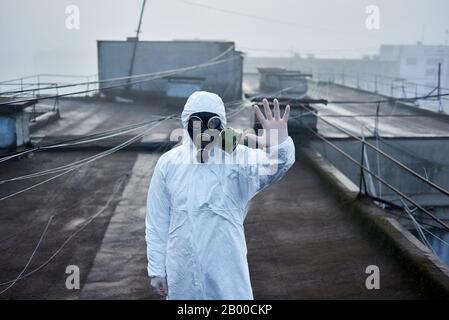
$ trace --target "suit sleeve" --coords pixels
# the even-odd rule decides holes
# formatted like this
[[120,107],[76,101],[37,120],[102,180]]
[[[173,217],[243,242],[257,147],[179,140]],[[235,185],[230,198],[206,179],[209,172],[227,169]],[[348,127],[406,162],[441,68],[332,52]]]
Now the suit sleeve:
[[264,150],[258,149],[249,149],[249,156],[248,154],[249,163],[248,167],[249,171],[249,182],[250,180],[249,195],[250,199],[258,193],[281,179],[293,165],[295,161],[295,147],[292,138],[288,137],[284,142],[276,146],[271,147]]
[[166,186],[165,178],[161,168],[161,161],[159,160],[154,170],[149,189],[147,199],[147,210],[145,222],[146,229],[145,236],[147,247],[148,269],[148,275],[150,276],[166,277],[165,263],[167,242],[170,222],[170,201]]

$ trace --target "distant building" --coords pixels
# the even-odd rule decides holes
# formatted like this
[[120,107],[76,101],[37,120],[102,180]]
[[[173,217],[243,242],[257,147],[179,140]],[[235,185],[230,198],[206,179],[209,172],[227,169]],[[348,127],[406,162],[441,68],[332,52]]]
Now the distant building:
[[395,62],[383,61],[379,61],[378,57],[373,58],[355,59],[327,58],[319,58],[295,56],[296,57],[246,57],[244,64],[244,74],[256,75],[259,68],[280,68],[305,72],[313,75],[317,79],[324,78],[330,75],[338,75],[342,74],[353,75],[373,74],[375,73],[392,76],[397,73]]
[[[102,91],[106,94],[117,94],[130,93],[134,95],[144,95],[186,98],[194,91],[205,90],[219,94],[225,100],[236,100],[242,97],[243,54],[235,49],[234,42],[200,41],[138,41],[132,74],[137,75],[169,71],[176,69],[199,66],[185,71],[174,71],[152,76],[153,79],[117,89]],[[129,76],[135,39],[129,37],[127,41],[97,41],[99,81],[115,78]],[[127,79],[113,82],[104,82],[100,83],[100,89],[113,85],[126,83]],[[148,77],[132,78],[132,82],[148,79]]]
[[245,62],[245,73],[256,73],[258,68],[286,68],[290,70],[301,70],[306,72],[313,73],[315,77],[326,74],[345,74],[349,76],[354,76],[358,75],[362,77],[377,75],[393,78],[404,79],[409,82],[432,86],[436,86],[437,82],[438,68],[438,64],[442,63],[441,83],[442,87],[449,88],[449,46],[432,46],[418,44],[414,45],[381,45],[379,54],[372,57],[367,57],[358,59],[303,58],[299,56],[289,58],[253,57],[247,58]]
[[[295,57],[246,57],[244,68],[245,77],[250,78],[259,77],[257,70],[261,68],[283,68],[311,73],[316,81],[328,81],[389,96],[402,98],[420,96],[424,96],[430,93],[436,94],[438,81],[438,64],[441,63],[441,72],[440,93],[449,94],[449,46],[431,46],[419,44],[413,45],[381,45],[379,55],[357,59],[336,59],[294,56]],[[420,105],[435,110],[444,110],[449,113],[449,100],[443,98],[441,101],[420,101]]]
[[386,63],[392,62],[396,64],[397,77],[406,79],[408,81],[421,84],[432,87],[435,87],[437,83],[438,68],[438,64],[442,65],[441,74],[441,86],[449,89],[449,46],[435,46],[423,45],[418,43],[417,45],[384,45],[380,47],[379,61]]

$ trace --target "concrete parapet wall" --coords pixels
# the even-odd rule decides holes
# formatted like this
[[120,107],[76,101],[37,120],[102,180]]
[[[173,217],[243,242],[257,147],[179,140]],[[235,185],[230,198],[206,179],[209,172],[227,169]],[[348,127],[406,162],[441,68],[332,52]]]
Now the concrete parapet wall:
[[397,220],[391,217],[384,211],[378,208],[370,201],[356,200],[357,193],[353,184],[341,179],[341,173],[337,169],[318,153],[308,148],[301,150],[301,160],[307,162],[319,175],[324,181],[331,191],[338,199],[341,206],[349,214],[355,218],[368,232],[369,236],[377,243],[382,246],[386,254],[393,256],[401,263],[408,272],[410,276],[414,278],[424,290],[429,291],[436,298],[449,298],[449,268],[407,230],[399,224]]

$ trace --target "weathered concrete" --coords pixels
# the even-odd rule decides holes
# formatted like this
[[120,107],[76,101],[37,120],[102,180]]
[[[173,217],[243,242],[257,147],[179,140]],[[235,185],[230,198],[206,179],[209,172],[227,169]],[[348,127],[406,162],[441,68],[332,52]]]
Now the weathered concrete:
[[[379,117],[376,121],[377,104],[343,103],[335,104],[331,103],[327,106],[315,106],[321,117],[318,121],[318,132],[360,163],[362,156],[362,143],[331,125],[335,125],[357,136],[364,135],[367,141],[385,152],[422,176],[444,188],[449,190],[449,181],[448,168],[449,116],[402,103],[381,103],[379,111]],[[449,221],[449,198],[443,193],[430,186],[425,182],[417,178],[371,148],[367,145],[364,160],[365,166],[392,186],[415,200],[421,205],[432,209],[434,214],[440,219]],[[328,84],[316,85],[312,86],[310,94],[316,98],[326,98],[332,101],[373,101],[385,99],[384,96],[338,85]],[[360,168],[331,146],[317,138],[310,142],[310,147],[320,153],[352,181],[358,185],[360,178]],[[366,174],[367,186],[370,194],[402,206],[401,198],[387,186],[378,181],[375,177]],[[433,237],[429,237],[435,241],[439,256],[447,259],[448,250],[445,244]],[[433,220],[423,213],[417,211],[416,216],[421,223],[439,227]],[[401,224],[411,228],[415,228],[409,217],[399,217]],[[373,133],[377,125],[379,138]],[[443,238],[448,235],[440,234]]]
[[[413,138],[407,139],[399,138],[395,139],[389,138],[378,141],[374,139],[366,139],[371,143],[424,177],[445,189],[449,189],[449,159],[447,155],[449,151],[449,138]],[[388,183],[413,199],[423,206],[432,207],[434,213],[441,219],[449,222],[449,197],[406,171],[390,160],[378,154],[371,148],[367,147],[365,151],[364,165]],[[338,151],[321,140],[317,139],[310,142],[310,148],[317,151],[333,164],[347,177],[354,183],[359,184],[361,174],[359,166],[348,160]],[[366,173],[365,174],[368,189],[370,194],[389,201],[397,205],[402,206],[401,198],[391,189]],[[360,161],[362,153],[362,144],[349,138],[331,138],[330,141],[357,161]],[[422,213],[417,213],[421,222],[428,223],[440,227],[433,220]],[[409,220],[408,225],[413,226]]]
[[439,299],[445,299],[449,298],[449,267],[441,260],[428,248],[414,236],[391,214],[387,211],[379,209],[370,201],[356,200],[357,195],[350,183],[343,183],[340,178],[340,171],[319,154],[314,151],[309,149],[305,149],[303,159],[312,166],[319,176],[339,202],[341,208],[347,211],[366,231],[366,236],[370,237],[376,241],[383,249],[386,255],[391,256],[405,268],[410,277],[414,279],[415,283],[419,283],[419,287],[431,297]]
[[[391,137],[395,138],[404,137],[449,137],[449,118],[448,116],[413,107],[406,106],[400,103],[384,103],[380,105],[378,133],[383,137]],[[328,116],[324,118],[332,123],[344,128],[353,134],[359,135],[372,136],[375,125],[375,119],[377,102],[365,104],[330,104],[326,106],[319,105],[313,106],[319,110],[320,116]],[[373,101],[386,99],[378,94],[364,92],[356,89],[348,88],[336,85],[311,85],[309,95],[314,98],[325,99],[332,101]],[[346,134],[319,120],[318,123],[318,131],[328,137],[347,137]]]
[[[286,178],[262,194],[255,199],[246,224],[250,266],[255,296],[259,299],[412,299],[423,297],[422,293],[409,276],[371,239],[367,238],[363,230],[350,216],[340,209],[338,203],[314,172],[304,163],[299,162]],[[368,291],[365,286],[365,268],[370,265],[378,265],[381,271],[381,290]]]
[[[98,161],[34,189],[1,202],[0,229],[0,283],[15,279],[25,265],[36,245],[50,217],[55,216],[39,248],[25,274],[41,266],[44,267],[30,276],[17,282],[12,288],[2,295],[0,299],[77,299],[79,292],[67,290],[65,286],[66,277],[65,270],[68,265],[76,265],[80,268],[81,284],[85,281],[104,234],[127,178],[137,155],[129,152],[122,152]],[[93,155],[94,153],[75,151],[61,153],[57,155],[42,153],[21,161],[13,161],[2,165],[0,172],[0,179],[30,173],[55,167]],[[0,198],[45,179],[40,178],[18,183],[0,185]],[[104,208],[103,212],[64,247],[62,251],[47,265],[43,265],[75,231],[79,230],[92,216]],[[111,197],[111,201],[107,207],[105,206]],[[114,195],[114,188],[119,189]],[[0,286],[1,291],[6,286]]]
[[108,228],[89,274],[81,292],[81,299],[133,299],[158,298],[151,294],[146,268],[146,246],[144,236],[144,224],[146,209],[146,197],[149,184],[149,178],[159,157],[158,153],[148,155],[139,155],[134,165],[130,179],[116,208],[115,213],[110,222]]
[[[100,215],[69,243],[52,262],[29,277],[20,281],[1,298],[61,299],[96,298],[153,298],[148,289],[144,236],[144,217],[146,193],[152,169],[159,154],[137,154],[133,152],[121,152],[94,163],[60,179],[3,202],[0,229],[0,250],[4,259],[0,262],[1,282],[15,278],[28,259],[50,215],[56,215],[42,245],[29,268],[31,270],[44,263],[67,238],[94,214],[104,207],[113,195],[113,200]],[[338,206],[338,201],[331,195],[318,176],[300,160],[284,180],[259,195],[252,205],[246,224],[246,230],[251,277],[256,298],[352,298],[415,298],[428,297],[401,266],[370,238],[366,236],[364,229]],[[158,110],[164,113],[173,112],[159,106],[145,107],[134,105],[92,102],[82,103],[71,101],[62,106],[62,121],[50,125],[39,133],[35,133],[35,140],[52,141],[62,134],[73,136],[104,130],[131,123],[144,121]],[[59,166],[94,154],[81,150],[67,152],[41,153],[25,159],[2,164],[1,179]],[[365,287],[365,267],[373,263],[381,268],[381,291],[368,291]],[[80,266],[82,291],[70,291],[65,288],[65,267],[72,264]],[[30,185],[30,180],[22,183],[0,185],[0,197]],[[153,139],[167,137],[167,131],[180,123],[170,122],[154,132]],[[234,119],[236,125],[244,126],[252,117],[247,113]],[[124,183],[114,195],[114,187],[124,179]]]
[[[251,207],[246,224],[246,231],[251,278],[256,299],[342,299],[379,298],[388,299],[425,297],[420,289],[396,262],[366,237],[362,228],[353,221],[351,217],[339,209],[338,204],[319,179],[304,163],[299,163],[292,169],[284,180],[258,196]],[[110,298],[128,299],[139,298],[156,298],[149,293],[146,272],[145,244],[143,240],[146,191],[151,167],[157,157],[149,155],[139,157],[133,169],[133,173],[108,228],[93,266],[82,291],[81,298],[93,299]],[[381,271],[381,291],[370,291],[365,288],[366,267],[373,264],[379,266]]]
[[[128,176],[131,172],[137,156],[136,152],[120,152],[90,164],[57,179],[1,202],[0,229],[0,283],[15,279],[27,262],[49,218],[55,215],[41,246],[24,274],[41,266],[43,267],[28,277],[17,282],[13,287],[0,297],[0,299],[77,299],[80,292],[67,290],[65,286],[66,277],[65,270],[68,265],[76,265],[80,267],[81,285],[85,282],[106,230]],[[53,123],[33,133],[33,141],[43,143],[61,140],[59,135],[78,136],[149,120],[153,114],[173,112],[164,105],[154,105],[148,108],[139,104],[130,105],[91,100],[62,100],[61,105],[61,120]],[[22,159],[0,163],[0,180],[61,166],[97,154],[97,150],[81,149],[68,151],[36,153]],[[44,180],[44,178],[28,180],[0,185],[0,198]],[[43,265],[73,233],[81,228],[85,222],[101,210],[101,214],[89,224],[86,228],[70,241],[48,265]],[[170,128],[178,125],[173,121],[165,124],[152,132],[154,139],[160,138],[161,133],[170,132]],[[117,140],[110,141],[109,148],[117,144]],[[119,190],[113,193],[118,184]],[[0,286],[1,291],[6,286]]]

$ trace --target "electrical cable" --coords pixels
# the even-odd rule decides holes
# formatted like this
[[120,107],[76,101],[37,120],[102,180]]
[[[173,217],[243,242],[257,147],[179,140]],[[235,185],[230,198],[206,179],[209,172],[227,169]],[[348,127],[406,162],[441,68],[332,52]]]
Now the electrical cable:
[[98,91],[113,89],[117,88],[124,87],[130,84],[132,85],[146,82],[166,77],[196,69],[195,68],[207,67],[218,64],[223,63],[230,60],[236,59],[236,57],[232,57],[234,58],[225,59],[218,61],[181,69],[175,69],[175,71],[160,76],[156,76],[146,79],[129,82],[125,84],[112,85],[100,88],[89,89],[81,91],[65,93],[63,94],[59,94],[30,99],[18,100],[11,101],[0,103],[0,106],[5,105],[13,105],[19,103],[40,101],[39,100],[53,99],[67,96],[83,94]]
[[347,153],[320,134],[307,126],[305,128],[322,140],[328,145],[333,148],[364,171],[368,173],[379,181],[385,186],[390,189],[401,197],[405,199],[423,212],[433,220],[439,224],[444,227],[445,230],[449,231],[449,225],[448,225],[418,203],[396,188],[390,184],[381,177],[380,177],[365,166],[364,166]]
[[[419,179],[420,180],[428,184],[445,195],[449,197],[449,191],[438,185],[429,180],[413,170],[396,159],[375,146],[369,142],[365,141],[363,143],[371,148],[403,169]],[[316,112],[310,111],[311,114],[313,114],[322,121],[344,133],[362,143],[362,139],[354,134],[343,128],[323,118]]]
[[[93,81],[81,82],[75,83],[71,83],[60,85],[44,87],[35,88],[31,89],[2,92],[0,92],[0,95],[31,92],[41,91],[46,90],[66,88],[71,87],[84,85],[89,86],[87,85],[99,84],[107,82],[112,82],[152,76],[161,75],[168,73],[176,72],[185,70],[186,68],[190,68],[199,65],[195,65],[186,67],[154,72],[136,75],[118,77],[112,78]],[[206,63],[213,62],[217,60],[228,53],[236,47],[232,45],[221,53],[207,61]]]
[[290,21],[278,19],[271,17],[255,15],[255,14],[231,10],[223,8],[216,7],[201,3],[185,0],[175,0],[178,2],[186,4],[192,6],[201,7],[207,9],[243,17],[262,21],[265,23],[269,22],[301,29],[313,29],[318,30],[329,33],[334,33],[338,34],[342,36],[355,37],[353,36],[362,37],[366,37],[365,35],[348,31],[338,30],[329,28],[325,28],[317,26],[308,25]]
[[9,286],[4,289],[0,291],[0,295],[1,295],[7,291],[15,285],[17,281],[21,278],[23,274],[26,270],[30,264],[34,257],[37,251],[40,246],[43,239],[53,219],[53,216],[51,216],[44,229],[32,253],[23,269],[21,271],[15,279],[11,282],[10,282]]
[[[147,121],[142,123],[130,125],[115,129],[107,130],[102,132],[94,133],[80,137],[64,140],[49,144],[41,145],[24,150],[7,154],[0,156],[0,163],[5,161],[31,153],[62,147],[73,145],[88,143],[92,142],[106,139],[130,132],[140,128],[153,122],[159,120],[157,119],[155,120]],[[155,116],[161,118],[163,117]]]
[[112,201],[115,197],[124,181],[123,177],[121,177],[116,184],[113,192],[108,199],[105,205],[96,213],[87,219],[81,227],[73,232],[51,256],[44,262],[29,272],[16,278],[15,280],[11,280],[0,283],[0,286],[7,285],[17,282],[17,281],[28,277],[37,272],[49,264],[64,248],[68,243],[89,225],[93,221],[107,209]]
[[89,93],[91,92],[107,90],[125,87],[131,85],[152,81],[158,79],[164,78],[172,75],[194,70],[198,68],[202,68],[224,63],[228,61],[234,60],[239,57],[234,57],[201,64],[184,68],[177,69],[170,73],[159,76],[154,76],[150,78],[141,80],[132,81],[122,84],[115,85],[111,85],[100,88],[89,89],[75,92],[63,93],[59,94],[40,97],[39,98],[16,100],[4,102],[0,103],[0,106],[14,105],[20,103],[32,102],[36,102],[41,100],[45,100],[52,99],[69,96]]
[[[72,163],[55,168],[50,169],[41,171],[36,173],[26,175],[8,179],[2,180],[0,181],[0,185],[8,182],[24,180],[24,179],[28,179],[50,174],[59,172],[74,166],[88,162],[89,162],[93,159],[95,160],[98,156],[110,152],[109,149],[98,154],[79,160]],[[150,124],[153,123],[157,121],[161,121],[163,120],[161,120],[152,121]],[[136,128],[141,130],[141,127]],[[146,125],[147,127],[149,124]]]
[[141,133],[126,141],[106,151],[91,157],[89,157],[73,163],[56,168],[32,174],[25,176],[14,178],[13,182],[14,181],[32,178],[49,174],[62,172],[50,178],[26,188],[0,198],[0,202],[23,193],[55,179],[80,168],[80,167],[97,160],[107,156],[135,142],[141,138],[164,121],[169,120],[169,117],[165,119],[160,121],[154,125],[146,129]]

